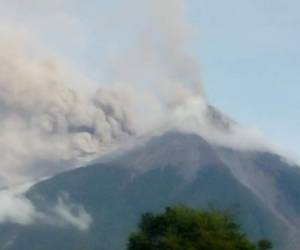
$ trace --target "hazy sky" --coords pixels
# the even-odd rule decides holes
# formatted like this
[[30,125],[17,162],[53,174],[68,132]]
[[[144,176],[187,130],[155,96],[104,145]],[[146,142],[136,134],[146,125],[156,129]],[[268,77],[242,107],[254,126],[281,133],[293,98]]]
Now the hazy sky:
[[[300,115],[299,81],[300,53],[299,47],[300,41],[300,31],[299,0],[187,0],[188,6],[187,20],[193,24],[195,32],[190,48],[191,52],[197,57],[206,93],[212,103],[241,123],[259,128],[274,142],[283,146],[293,153],[300,155]],[[18,28],[22,30],[22,25],[31,27],[32,35],[51,51],[68,58],[76,67],[85,72],[93,79],[106,79],[101,72],[105,72],[107,59],[128,45],[134,38],[134,30],[139,28],[139,18],[143,18],[137,7],[129,3],[140,2],[132,0],[125,1],[115,0],[92,0],[87,2],[80,0],[49,1],[23,0],[0,0],[3,6],[8,6],[7,10],[0,10],[1,18],[5,20],[5,16],[13,20]]]

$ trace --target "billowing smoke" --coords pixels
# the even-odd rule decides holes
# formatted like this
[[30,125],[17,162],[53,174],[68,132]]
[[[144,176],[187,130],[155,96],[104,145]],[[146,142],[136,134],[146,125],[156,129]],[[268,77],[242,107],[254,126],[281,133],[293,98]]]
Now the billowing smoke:
[[19,182],[35,173],[46,174],[43,169],[51,166],[64,166],[63,162],[72,162],[88,155],[103,152],[109,147],[135,134],[135,130],[132,116],[130,112],[130,104],[128,98],[115,90],[98,90],[93,98],[88,98],[67,87],[66,82],[72,81],[72,77],[62,71],[59,63],[54,60],[45,60],[38,58],[33,58],[14,48],[1,47],[0,60],[0,109],[1,127],[0,132],[1,172],[2,184]]
[[8,222],[23,225],[29,225],[37,222],[57,227],[71,227],[81,231],[87,231],[92,223],[92,219],[83,206],[72,202],[68,194],[63,192],[57,199],[54,204],[49,204],[48,211],[38,211],[31,202],[23,195],[34,183],[29,183],[31,184],[22,185],[6,190],[0,191],[0,200],[1,204],[0,213],[0,223],[6,223]]
[[8,222],[17,223],[23,225],[27,225],[33,223],[37,215],[36,211],[34,207],[29,200],[24,197],[23,194],[32,184],[27,184],[12,188],[8,190],[0,190],[0,200],[1,204],[0,213],[0,223]]
[[[141,13],[141,28],[135,31],[138,38],[133,44],[116,55],[112,53],[110,60],[111,70],[104,87],[93,91],[87,95],[78,90],[102,84],[91,80],[84,74],[68,68],[68,59],[55,57],[42,56],[29,46],[27,40],[34,43],[32,37],[23,39],[24,34],[12,37],[13,32],[3,28],[0,34],[4,37],[0,43],[0,151],[2,156],[0,161],[2,170],[0,177],[2,186],[10,185],[45,176],[80,164],[83,159],[107,152],[114,146],[134,136],[144,133],[169,120],[169,112],[182,106],[191,98],[203,99],[197,66],[193,57],[186,52],[184,47],[190,34],[190,28],[184,20],[184,1],[140,1],[128,0],[129,5],[138,6]],[[0,5],[9,10],[22,6],[31,6],[31,2],[15,1],[8,3],[4,1]],[[5,23],[12,22],[11,28],[18,25],[15,15],[11,21],[9,14]],[[34,30],[28,24],[24,29],[27,36]],[[48,3],[47,8],[53,7],[53,12],[57,3]],[[67,0],[64,4],[69,5]],[[166,19],[166,9],[168,14]]]
[[133,14],[131,10],[127,10],[127,14],[134,16],[133,24],[139,19],[139,25],[130,30],[137,38],[132,41],[124,51],[119,52],[112,57],[112,65],[113,79],[120,81],[127,81],[131,84],[150,84],[160,96],[166,104],[173,105],[181,105],[188,99],[192,97],[204,98],[201,83],[198,64],[193,56],[187,51],[190,44],[190,39],[193,34],[193,30],[186,20],[186,0],[166,0],[162,1],[156,0],[151,1],[145,0],[140,1],[134,0],[127,1],[130,6],[136,6],[137,11]]
[[[58,172],[81,165],[86,161],[110,151],[115,147],[143,135],[158,131],[164,131],[174,127],[199,133],[212,143],[243,149],[265,148],[266,144],[258,133],[250,133],[209,106],[203,92],[196,60],[187,50],[193,30],[185,18],[185,0],[129,0],[120,2],[122,15],[110,19],[109,26],[121,33],[123,37],[113,34],[106,56],[100,54],[86,29],[80,15],[76,14],[81,8],[82,1],[40,1],[34,0],[22,1],[18,0],[0,1],[0,43],[0,184],[2,188],[52,175]],[[17,221],[22,224],[32,223],[35,211],[31,204],[20,195],[6,196],[7,193],[0,193],[0,199],[6,203],[8,211],[16,203],[18,208],[22,205],[28,216],[23,218],[19,213],[0,211],[0,221]],[[100,59],[99,65],[90,67],[99,70],[101,77],[93,77],[72,63],[73,54],[85,52],[83,44],[92,44],[95,52]],[[91,218],[79,207],[79,218],[73,216],[61,199],[56,208],[59,214],[65,217],[65,220],[82,230],[88,228]],[[96,30],[98,23],[102,28],[108,23],[100,19],[100,14],[87,25],[93,25],[93,31],[104,34],[91,37],[97,39],[107,36],[108,29]],[[57,50],[45,45],[45,55],[43,46],[46,39],[43,35],[57,45]],[[87,16],[93,16],[92,10],[98,8],[91,3],[91,8],[86,11],[87,6],[82,6]],[[123,28],[122,23],[126,23],[124,33]],[[71,6],[79,7],[73,10]]]

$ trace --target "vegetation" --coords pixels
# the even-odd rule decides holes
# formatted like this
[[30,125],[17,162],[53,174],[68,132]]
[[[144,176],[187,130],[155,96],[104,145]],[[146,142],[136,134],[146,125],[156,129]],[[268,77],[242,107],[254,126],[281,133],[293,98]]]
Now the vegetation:
[[268,250],[273,248],[273,245],[270,241],[266,240],[260,240],[257,245],[258,245],[258,250]]
[[259,241],[257,245],[253,243],[242,233],[230,214],[225,212],[196,210],[181,206],[167,207],[164,213],[159,214],[147,213],[142,216],[138,232],[132,234],[129,239],[128,250],[267,250],[272,249],[272,244],[266,240]]

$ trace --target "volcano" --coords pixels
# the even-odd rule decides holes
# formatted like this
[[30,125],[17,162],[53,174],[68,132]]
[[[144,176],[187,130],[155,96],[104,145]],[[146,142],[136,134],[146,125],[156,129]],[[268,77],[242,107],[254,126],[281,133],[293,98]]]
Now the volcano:
[[53,223],[38,220],[30,225],[22,226],[11,223],[2,225],[0,239],[1,249],[20,250],[32,250],[37,249],[50,250],[80,249],[121,250],[126,248],[128,235],[136,229],[138,220],[141,214],[148,211],[161,211],[167,206],[174,204],[183,204],[195,208],[229,209],[235,211],[237,221],[241,226],[242,230],[254,241],[261,239],[268,239],[273,241],[276,249],[296,250],[300,233],[300,168],[291,165],[278,155],[267,152],[240,151],[213,145],[199,135],[172,130],[152,137],[137,145],[120,153],[111,155],[84,167],[63,173],[34,185],[25,195],[41,213],[47,214],[62,196],[67,194],[69,200],[76,204],[80,204],[91,217],[91,225],[85,230],[80,230],[70,225],[58,226]]

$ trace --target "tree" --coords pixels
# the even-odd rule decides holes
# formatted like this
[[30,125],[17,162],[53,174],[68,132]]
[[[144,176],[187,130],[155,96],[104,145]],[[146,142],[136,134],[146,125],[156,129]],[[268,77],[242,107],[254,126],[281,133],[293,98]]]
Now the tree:
[[269,250],[273,248],[273,246],[271,242],[267,240],[259,240],[257,246],[258,244],[258,250]]
[[[164,213],[157,214],[149,213],[144,214],[141,218],[138,231],[130,236],[127,250],[256,250],[257,246],[248,240],[245,234],[241,233],[238,225],[233,220],[229,214],[212,210],[208,211],[196,210],[181,206],[167,207]],[[271,248],[257,248],[260,250],[265,250]],[[266,245],[261,241],[263,247]]]

